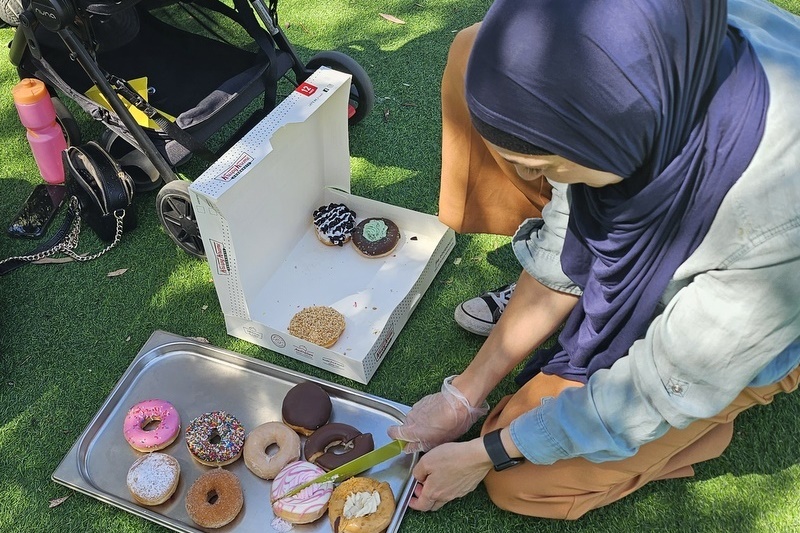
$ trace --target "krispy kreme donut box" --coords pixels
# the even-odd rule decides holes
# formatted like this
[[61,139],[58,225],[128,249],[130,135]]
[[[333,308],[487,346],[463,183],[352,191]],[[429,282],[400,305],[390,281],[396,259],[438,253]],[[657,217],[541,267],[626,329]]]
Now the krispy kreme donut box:
[[[455,244],[455,233],[432,216],[350,194],[350,161],[347,115],[351,76],[329,69],[320,69],[283,101],[194,182],[188,188],[229,334],[365,384],[369,381]],[[397,248],[385,258],[362,257],[350,243],[340,247],[322,245],[311,222],[314,209],[332,203],[343,203],[356,212],[358,222],[369,217],[387,217],[396,223],[402,234]],[[314,306],[330,306],[345,316],[346,329],[332,347],[326,349],[287,333],[290,318],[303,309]]]

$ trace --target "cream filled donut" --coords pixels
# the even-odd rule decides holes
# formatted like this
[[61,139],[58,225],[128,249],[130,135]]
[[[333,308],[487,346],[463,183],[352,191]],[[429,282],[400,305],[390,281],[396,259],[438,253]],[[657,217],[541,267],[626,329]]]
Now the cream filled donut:
[[[245,464],[249,470],[259,477],[269,480],[273,479],[285,465],[299,459],[301,443],[298,434],[291,428],[280,422],[268,422],[257,427],[247,435],[243,451]],[[267,448],[275,444],[278,449],[277,453],[270,455]]]
[[160,450],[170,445],[180,433],[180,417],[174,406],[168,401],[157,399],[149,399],[133,405],[127,412],[123,425],[123,434],[128,443],[137,451],[148,452]]
[[245,438],[245,429],[238,419],[224,411],[213,411],[199,416],[192,420],[188,425],[185,433],[186,443],[191,455],[199,462],[208,466],[223,466],[234,462],[241,456]]
[[141,504],[150,506],[162,504],[171,497],[177,487],[180,474],[180,463],[173,457],[163,453],[153,452],[138,458],[129,469],[126,479],[127,486],[135,501]]
[[296,494],[285,498],[280,498],[292,489],[325,473],[325,471],[313,464],[305,461],[296,461],[289,464],[281,470],[272,482],[271,495],[273,512],[277,517],[294,524],[303,524],[313,522],[322,516],[325,512],[333,490],[333,483],[315,484],[305,488]]

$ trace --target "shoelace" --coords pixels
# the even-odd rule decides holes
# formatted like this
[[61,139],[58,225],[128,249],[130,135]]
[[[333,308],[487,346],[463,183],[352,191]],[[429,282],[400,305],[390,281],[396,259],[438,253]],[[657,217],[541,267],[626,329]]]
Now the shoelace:
[[488,292],[488,294],[496,304],[501,312],[505,309],[513,293],[517,283],[512,283]]

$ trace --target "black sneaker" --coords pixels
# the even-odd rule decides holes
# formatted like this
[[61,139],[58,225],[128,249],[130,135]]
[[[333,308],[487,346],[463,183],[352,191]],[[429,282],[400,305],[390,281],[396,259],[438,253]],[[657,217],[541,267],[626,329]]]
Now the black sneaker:
[[488,336],[504,311],[517,283],[512,283],[487,292],[462,303],[455,308],[455,321],[464,329],[477,335]]

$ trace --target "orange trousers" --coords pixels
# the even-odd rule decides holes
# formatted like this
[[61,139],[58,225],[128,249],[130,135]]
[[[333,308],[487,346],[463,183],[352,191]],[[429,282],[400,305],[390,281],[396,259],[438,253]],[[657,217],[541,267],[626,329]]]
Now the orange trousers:
[[[641,447],[635,456],[620,461],[594,463],[580,458],[558,461],[552,465],[537,465],[527,462],[502,472],[491,471],[484,480],[489,496],[498,507],[520,514],[557,519],[576,519],[589,511],[611,503],[635,491],[650,481],[690,476],[694,475],[693,464],[720,456],[730,443],[733,433],[733,421],[738,414],[752,406],[769,404],[777,393],[795,391],[800,380],[800,367],[776,384],[765,387],[745,389],[733,403],[715,417],[697,421],[684,429],[671,429],[662,437]],[[540,216],[542,207],[550,200],[550,187],[546,180],[527,183],[518,177],[513,167],[492,150],[472,126],[464,94],[464,80],[467,62],[479,24],[459,32],[451,46],[442,82],[442,168],[439,219],[460,233],[490,233],[511,235],[525,218]],[[542,398],[557,396],[563,389],[582,385],[556,376],[539,374],[513,395],[505,397],[488,415],[481,433],[507,426],[517,417],[541,404]]]
[[459,233],[489,233],[512,236],[519,224],[527,218],[540,216],[542,207],[550,200],[550,185],[544,178],[529,183],[519,178],[514,168],[489,147],[472,125],[466,101],[464,84],[467,62],[479,25],[479,23],[458,33],[451,47],[442,80],[442,164],[439,209],[439,219]]
[[[762,387],[745,389],[730,405],[715,417],[696,421],[684,429],[671,429],[662,437],[641,447],[636,455],[620,461],[595,463],[579,458],[558,461],[551,465],[538,465],[527,462],[501,472],[490,471],[484,480],[489,496],[498,507],[520,514],[547,518],[576,519],[589,511],[611,503],[637,490],[650,481],[690,476],[694,475],[693,464],[720,456],[730,443],[733,433],[733,421],[739,413],[755,405],[768,405],[777,393],[795,391],[800,381],[799,367],[778,383]],[[540,405],[543,398],[556,396],[566,388],[583,385],[554,375],[538,374],[513,395],[507,396],[490,412],[482,428],[482,434],[508,425],[520,415]]]

